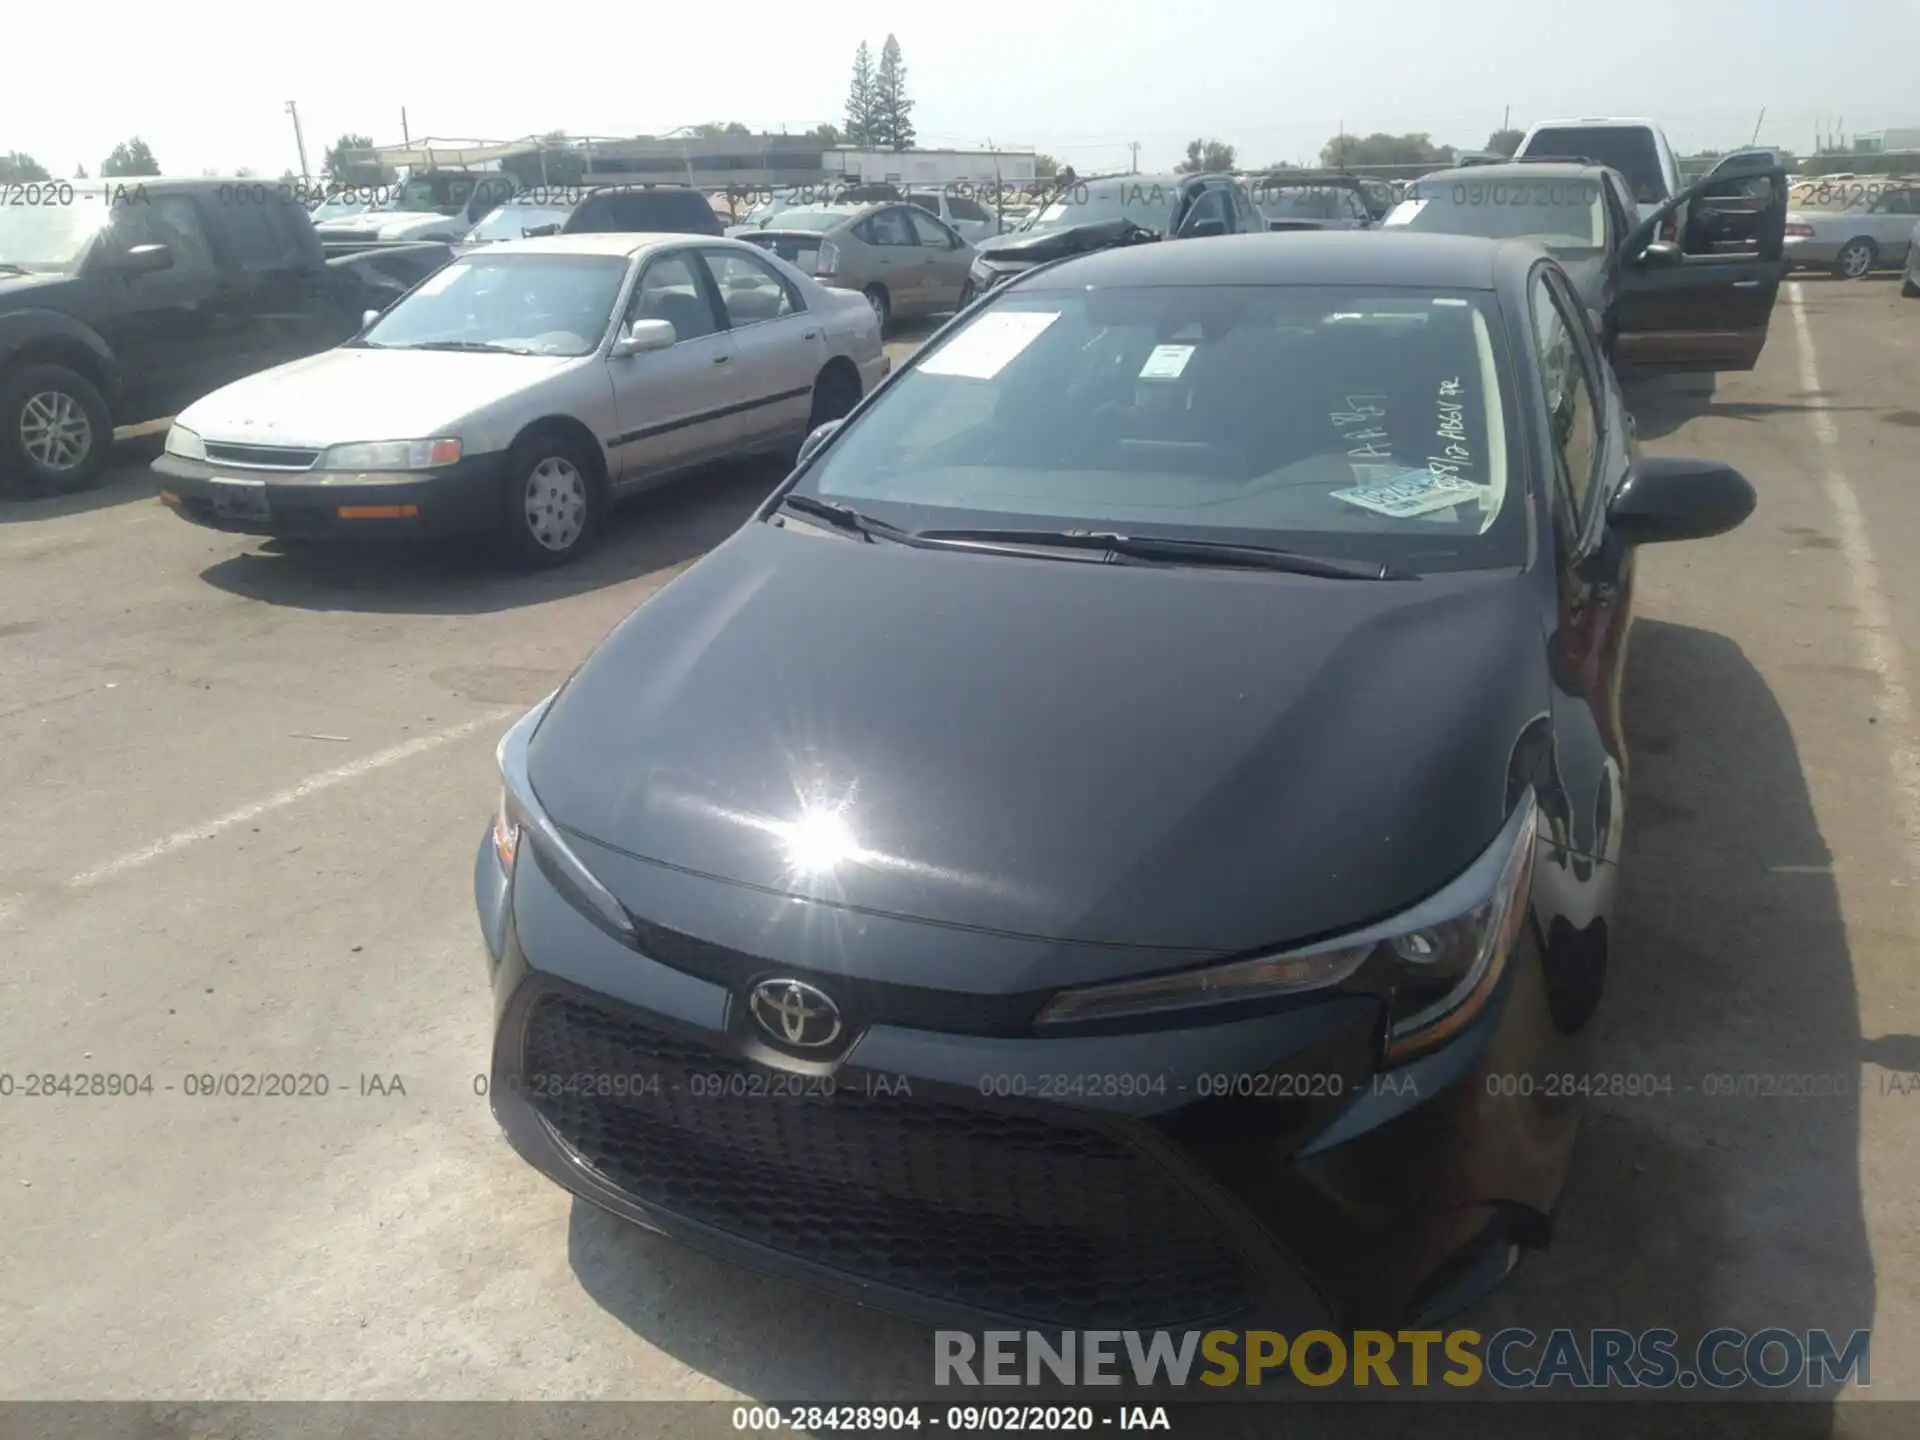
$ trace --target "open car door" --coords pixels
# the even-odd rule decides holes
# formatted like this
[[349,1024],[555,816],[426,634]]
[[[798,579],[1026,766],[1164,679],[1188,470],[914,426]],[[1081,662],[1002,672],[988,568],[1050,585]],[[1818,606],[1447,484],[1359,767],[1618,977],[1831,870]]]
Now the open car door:
[[[1671,197],[1630,232],[1618,251],[1615,359],[1636,369],[1655,371],[1728,371],[1753,369],[1763,349],[1779,286],[1786,272],[1783,249],[1787,203],[1786,172],[1771,154],[1730,155],[1711,175]],[[1686,213],[1678,244],[1653,241],[1663,223],[1684,208]]]

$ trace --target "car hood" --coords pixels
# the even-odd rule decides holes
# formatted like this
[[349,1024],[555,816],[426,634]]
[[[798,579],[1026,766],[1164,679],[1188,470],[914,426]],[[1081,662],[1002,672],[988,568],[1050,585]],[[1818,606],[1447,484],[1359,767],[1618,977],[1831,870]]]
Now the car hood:
[[463,231],[470,225],[459,216],[448,216],[433,212],[406,211],[402,212],[370,212],[323,222],[314,227],[323,238],[342,232],[370,232],[380,239],[401,239],[424,232]]
[[0,272],[0,312],[41,308],[59,303],[62,296],[74,291],[80,283],[75,275],[64,273],[35,273],[24,276]]
[[[559,826],[640,860],[772,891],[944,924],[1068,941],[1236,952],[1337,931],[1391,914],[1443,885],[1478,855],[1503,823],[1515,739],[1548,706],[1545,642],[1512,571],[1380,582],[933,552],[750,523],[624,621],[562,690],[531,742],[530,783]],[[806,810],[837,809],[856,852],[825,874],[795,873],[792,826]]]
[[241,443],[309,447],[363,440],[428,438],[445,432],[469,415],[578,363],[578,358],[342,347],[301,359],[235,381],[196,402],[179,416],[179,423],[204,438]]
[[1146,243],[1143,238],[1129,242],[1128,237],[1139,235],[1132,221],[1115,219],[1029,234],[1022,231],[1011,237],[997,237],[976,247],[981,256],[991,262],[1031,264],[1076,254],[1088,253],[1126,243]]

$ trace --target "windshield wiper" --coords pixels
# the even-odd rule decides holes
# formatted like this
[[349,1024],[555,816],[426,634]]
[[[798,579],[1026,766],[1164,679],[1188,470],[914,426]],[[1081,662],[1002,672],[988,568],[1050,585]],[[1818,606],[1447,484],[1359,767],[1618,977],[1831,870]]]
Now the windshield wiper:
[[387,348],[432,351],[478,352],[517,354],[533,354],[533,351],[493,343],[463,340],[441,340],[404,345],[376,346],[371,348]]
[[870,542],[882,539],[912,545],[919,538],[916,534],[874,517],[868,516],[848,506],[803,493],[790,493],[782,497],[781,506],[827,523],[838,529],[861,537]]
[[1100,550],[1110,557],[1204,565],[1237,566],[1340,579],[1397,580],[1418,579],[1418,574],[1380,562],[1359,562],[1309,555],[1261,545],[1152,535],[1133,535],[1075,530],[1059,531],[983,528],[930,530],[913,533],[922,541]]

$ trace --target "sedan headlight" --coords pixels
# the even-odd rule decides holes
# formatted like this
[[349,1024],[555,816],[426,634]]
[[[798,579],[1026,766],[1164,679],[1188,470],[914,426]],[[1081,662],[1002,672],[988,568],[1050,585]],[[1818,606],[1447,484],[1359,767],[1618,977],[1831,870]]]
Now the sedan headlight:
[[1048,1003],[1037,1022],[1045,1026],[1193,1010],[1336,987],[1380,995],[1387,1003],[1389,1022],[1385,1061],[1397,1064],[1454,1036],[1472,1020],[1497,988],[1527,912],[1539,811],[1529,790],[1492,845],[1459,877],[1423,902],[1389,920],[1312,947],[1147,978],[1061,992]]
[[207,459],[204,442],[198,434],[176,423],[169,428],[165,442],[165,451],[177,457],[203,461]]
[[492,841],[497,857],[510,878],[527,851],[554,883],[590,921],[624,943],[632,943],[637,930],[622,904],[587,870],[541,807],[529,780],[528,753],[532,737],[560,692],[556,690],[508,730],[496,752],[503,790],[492,824]]
[[330,446],[323,451],[314,468],[327,470],[382,471],[415,470],[452,465],[462,458],[462,443],[456,438],[427,439],[353,443]]

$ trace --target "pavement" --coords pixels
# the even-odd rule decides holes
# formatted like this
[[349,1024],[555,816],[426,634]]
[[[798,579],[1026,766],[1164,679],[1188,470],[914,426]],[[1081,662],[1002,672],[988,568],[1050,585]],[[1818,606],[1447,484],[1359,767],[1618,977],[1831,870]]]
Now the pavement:
[[[563,573],[523,576],[441,549],[301,552],[183,525],[152,499],[146,442],[92,494],[0,508],[0,1086],[0,1394],[5,1399],[874,1399],[928,1394],[932,1347],[916,1327],[705,1260],[573,1201],[509,1152],[482,1099],[490,1011],[468,884],[472,855],[497,793],[491,748],[512,717],[553,687],[618,620],[734,528],[780,477],[767,467],[724,469],[626,508],[595,555]],[[1475,1325],[1874,1329],[1871,1397],[1920,1399],[1920,1091],[1898,1083],[1920,1063],[1920,517],[1920,309],[1889,279],[1846,284],[1813,276],[1785,287],[1755,373],[1636,386],[1631,396],[1648,450],[1726,458],[1759,488],[1759,511],[1730,537],[1645,552],[1625,714],[1634,767],[1622,900],[1596,1069],[1671,1076],[1669,1095],[1592,1101],[1553,1243],[1465,1319]],[[33,1074],[152,1077],[150,1094],[26,1097]],[[1842,1076],[1817,1097],[1719,1094],[1719,1077]],[[195,1095],[227,1075],[295,1077],[293,1099]]]

